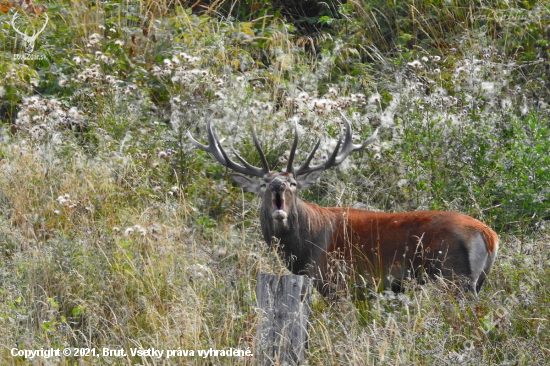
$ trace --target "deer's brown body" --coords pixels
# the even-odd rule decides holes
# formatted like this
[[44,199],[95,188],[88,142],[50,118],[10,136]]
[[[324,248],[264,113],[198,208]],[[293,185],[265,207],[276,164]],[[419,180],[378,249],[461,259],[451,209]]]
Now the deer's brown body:
[[286,172],[270,172],[254,132],[254,141],[262,159],[263,168],[253,167],[237,154],[238,158],[245,166],[233,162],[227,155],[215,137],[209,122],[208,127],[209,147],[192,140],[197,146],[212,153],[222,165],[241,173],[261,177],[257,179],[235,174],[231,175],[232,179],[245,190],[261,195],[260,220],[265,241],[270,244],[276,243],[281,257],[291,271],[296,274],[305,274],[315,279],[316,286],[321,293],[328,294],[342,282],[342,274],[352,274],[396,290],[403,279],[416,277],[422,273],[463,281],[467,289],[475,294],[479,291],[494,262],[498,249],[498,238],[495,232],[476,219],[456,212],[420,211],[397,213],[384,213],[348,208],[330,207],[326,208],[302,201],[297,196],[298,191],[313,185],[320,174],[326,169],[339,164],[352,152],[362,148],[374,140],[374,136],[360,145],[351,144],[351,128],[345,117],[346,134],[342,149],[340,140],[332,155],[325,163],[314,167],[308,167],[319,143],[299,169],[293,169],[293,159],[297,144],[297,134],[292,148]]
[[[316,285],[322,293],[330,292],[334,284],[342,281],[341,275],[343,270],[350,271],[387,288],[398,289],[401,280],[416,277],[423,271],[427,274],[459,279],[464,278],[469,290],[475,293],[479,291],[494,261],[498,245],[497,234],[482,223],[468,216],[455,212],[421,211],[398,213],[386,213],[336,207],[323,208],[313,204],[298,201],[295,220],[288,231],[280,230],[268,220],[269,208],[262,206],[262,231],[267,242],[278,242],[280,255],[294,274],[305,274],[316,279]],[[338,266],[339,262],[345,264],[345,268]]]

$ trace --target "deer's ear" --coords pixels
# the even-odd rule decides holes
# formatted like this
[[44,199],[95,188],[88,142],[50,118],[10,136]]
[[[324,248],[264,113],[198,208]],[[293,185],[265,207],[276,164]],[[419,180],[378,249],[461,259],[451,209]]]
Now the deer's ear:
[[252,193],[259,194],[260,192],[260,185],[261,181],[259,179],[251,178],[238,174],[231,173],[229,174],[234,183],[241,187],[244,191]]
[[301,189],[307,189],[314,185],[316,182],[319,176],[322,174],[324,170],[317,170],[305,174],[298,177],[296,179],[298,183],[298,188]]

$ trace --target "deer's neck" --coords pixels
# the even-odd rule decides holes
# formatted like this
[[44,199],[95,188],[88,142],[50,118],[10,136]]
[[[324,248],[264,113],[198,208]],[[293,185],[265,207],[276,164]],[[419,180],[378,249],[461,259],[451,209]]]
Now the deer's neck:
[[302,201],[297,199],[292,209],[288,214],[288,218],[284,225],[275,221],[271,216],[271,209],[266,209],[262,210],[262,214],[261,225],[265,240],[270,244],[279,244],[279,254],[285,262],[290,271],[296,274],[304,274],[311,270],[311,265],[317,264],[322,255],[327,249],[332,239],[332,235],[336,225],[337,217],[334,213],[322,207]]

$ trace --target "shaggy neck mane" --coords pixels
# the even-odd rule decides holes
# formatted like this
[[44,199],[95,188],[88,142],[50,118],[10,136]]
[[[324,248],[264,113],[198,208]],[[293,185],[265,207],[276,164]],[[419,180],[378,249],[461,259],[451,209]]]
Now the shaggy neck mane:
[[331,243],[334,223],[338,221],[337,215],[329,210],[314,204],[309,203],[296,199],[295,203],[291,211],[288,212],[288,225],[285,229],[275,227],[272,215],[271,203],[262,205],[262,218],[261,222],[263,235],[267,243],[272,244],[279,242],[279,252],[286,264],[289,270],[296,274],[304,274],[312,263],[316,262],[320,255],[326,251],[329,244]]

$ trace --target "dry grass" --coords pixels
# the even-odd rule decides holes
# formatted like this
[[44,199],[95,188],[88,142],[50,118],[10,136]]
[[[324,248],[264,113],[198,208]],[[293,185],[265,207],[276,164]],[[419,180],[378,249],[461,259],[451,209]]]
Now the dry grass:
[[[255,333],[255,274],[259,271],[280,271],[280,263],[261,243],[257,227],[221,226],[204,231],[194,222],[192,210],[184,197],[143,198],[136,200],[132,192],[117,184],[116,174],[82,156],[76,156],[62,164],[51,164],[40,152],[31,151],[23,153],[6,152],[1,167],[2,203],[5,213],[2,217],[2,303],[0,315],[4,321],[0,333],[3,362],[26,365],[28,361],[10,355],[11,348],[28,349],[78,347],[102,348],[213,349],[252,347]],[[328,304],[316,294],[314,298],[308,358],[310,364],[397,365],[495,364],[508,357],[513,364],[530,364],[543,361],[547,355],[547,309],[548,289],[538,279],[548,275],[548,237],[530,238],[505,237],[499,259],[478,300],[456,294],[444,284],[412,285],[404,294],[385,293],[371,296],[365,301],[346,299]],[[102,357],[96,358],[56,358],[37,361],[55,364],[133,364],[162,365],[167,364],[243,364],[243,360],[220,358],[216,360],[197,357],[166,359]],[[74,207],[57,203],[57,197],[68,193]],[[138,179],[130,185],[137,189],[144,182]],[[136,168],[129,165],[127,179]]]

